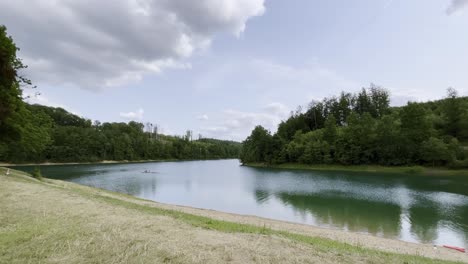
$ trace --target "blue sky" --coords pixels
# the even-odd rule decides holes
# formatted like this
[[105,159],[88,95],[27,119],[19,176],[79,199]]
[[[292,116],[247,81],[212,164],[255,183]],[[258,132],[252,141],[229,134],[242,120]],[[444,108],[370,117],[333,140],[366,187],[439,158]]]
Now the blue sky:
[[0,14],[10,33],[22,49],[19,54],[30,67],[26,72],[36,84],[41,95],[29,101],[55,106],[60,106],[93,120],[126,122],[132,120],[157,124],[164,133],[181,134],[188,129],[206,136],[226,139],[243,140],[257,123],[272,129],[300,105],[305,106],[311,101],[338,94],[341,90],[353,92],[374,82],[390,90],[393,105],[401,105],[409,100],[418,101],[442,98],[448,87],[454,87],[462,95],[468,95],[468,0],[356,0],[352,1],[266,0],[207,0],[190,2],[179,0],[126,0],[93,2],[68,0],[61,2],[40,0],[32,1],[0,2]]

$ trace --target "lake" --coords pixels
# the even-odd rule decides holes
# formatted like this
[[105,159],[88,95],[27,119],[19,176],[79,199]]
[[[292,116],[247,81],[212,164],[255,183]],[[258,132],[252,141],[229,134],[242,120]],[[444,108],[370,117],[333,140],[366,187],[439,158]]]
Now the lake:
[[[254,168],[240,166],[239,160],[218,160],[212,161],[157,162],[151,163],[50,166],[40,167],[44,177],[63,180],[123,193],[163,203],[188,206],[241,214],[254,215],[262,217],[368,234],[414,242],[435,244],[439,245],[446,244],[468,248],[468,177],[423,176],[400,174],[361,173],[351,172],[327,172]],[[31,171],[33,167],[17,167],[16,169]]]

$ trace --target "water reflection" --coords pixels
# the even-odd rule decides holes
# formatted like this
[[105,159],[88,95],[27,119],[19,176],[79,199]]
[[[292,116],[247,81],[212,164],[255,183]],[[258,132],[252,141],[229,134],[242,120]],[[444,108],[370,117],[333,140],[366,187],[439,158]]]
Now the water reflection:
[[[272,199],[276,199],[289,208],[305,222],[320,226],[324,226],[357,232],[364,232],[381,236],[425,243],[436,243],[447,241],[460,244],[467,244],[468,203],[467,190],[458,187],[466,185],[466,178],[455,179],[448,177],[441,179],[434,177],[428,179],[417,176],[405,175],[383,175],[333,172],[317,172],[295,171],[265,170],[251,169],[256,172],[251,183],[257,203],[261,204]],[[436,187],[443,182],[439,191]]]
[[409,219],[411,223],[411,233],[416,236],[417,236],[419,240],[426,243],[430,243],[438,238],[437,237],[438,224],[441,216],[438,212],[437,207],[432,207],[424,205],[418,204],[419,205],[412,206],[409,210]]
[[268,192],[266,191],[259,190],[255,190],[255,198],[257,202],[261,204],[267,202],[270,196]]
[[350,199],[344,195],[338,193],[334,193],[319,195],[307,195],[279,193],[274,196],[278,198],[286,205],[293,207],[295,211],[306,212],[312,215],[318,225],[338,228],[356,232],[365,232],[376,235],[382,234],[395,237],[399,235],[400,225],[400,215],[401,211],[399,206],[390,203],[376,202],[365,200]]

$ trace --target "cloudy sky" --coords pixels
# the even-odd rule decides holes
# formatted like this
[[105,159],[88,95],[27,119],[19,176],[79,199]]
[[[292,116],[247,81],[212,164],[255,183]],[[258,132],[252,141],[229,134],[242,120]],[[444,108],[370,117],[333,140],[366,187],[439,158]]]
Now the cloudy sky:
[[387,88],[392,93],[392,104],[401,105],[410,100],[417,101],[442,98],[447,87],[454,87],[463,95],[468,95],[468,0],[316,0],[196,0],[6,0],[0,2],[0,24],[5,24],[20,49],[19,56],[30,66],[25,73],[36,84],[41,95],[31,98],[30,102],[62,107],[92,120],[126,122],[130,120],[156,123],[165,134],[183,134],[187,128],[208,137],[243,140],[257,123],[272,130],[299,105],[305,106],[312,100],[338,94],[342,90],[353,92],[372,82]]

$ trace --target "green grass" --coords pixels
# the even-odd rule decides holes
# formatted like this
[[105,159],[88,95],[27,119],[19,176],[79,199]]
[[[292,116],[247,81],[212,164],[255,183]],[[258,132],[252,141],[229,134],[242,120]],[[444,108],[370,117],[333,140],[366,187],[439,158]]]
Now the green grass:
[[338,171],[361,172],[395,173],[399,173],[421,175],[429,175],[452,176],[468,176],[468,170],[464,169],[458,170],[453,170],[445,168],[432,167],[412,166],[390,166],[368,165],[347,165],[349,166],[341,165],[311,165],[296,163],[288,163],[275,165],[271,165],[263,163],[246,163],[245,166],[261,168],[286,169],[297,170],[305,170],[328,171]]

